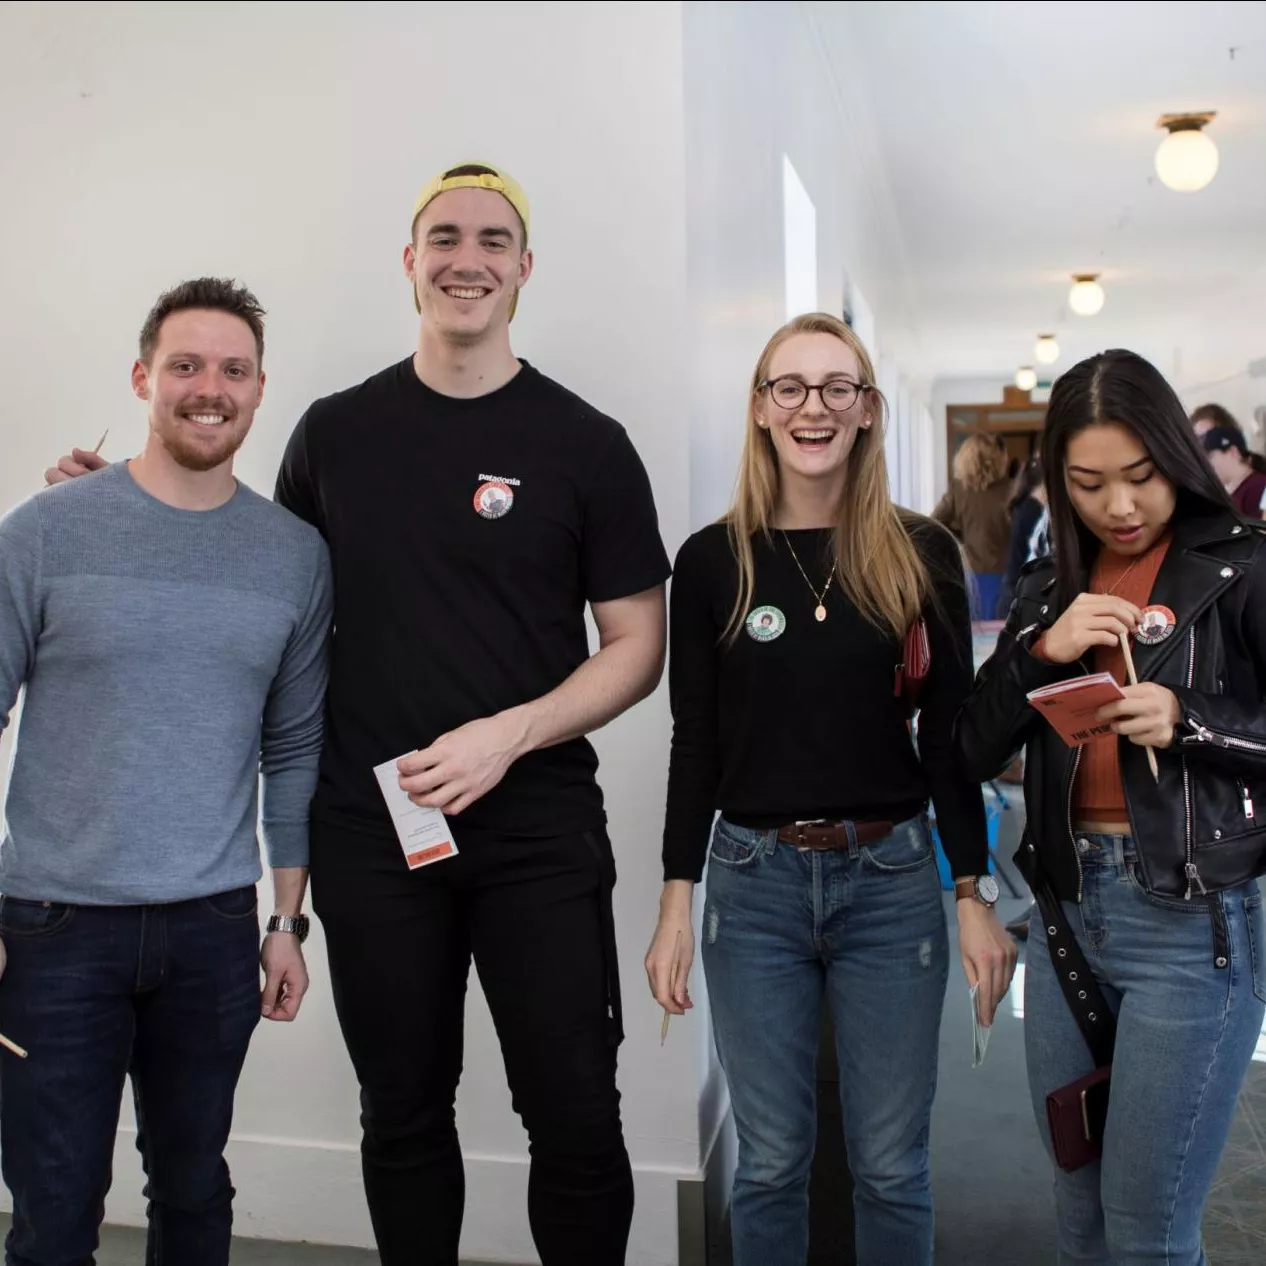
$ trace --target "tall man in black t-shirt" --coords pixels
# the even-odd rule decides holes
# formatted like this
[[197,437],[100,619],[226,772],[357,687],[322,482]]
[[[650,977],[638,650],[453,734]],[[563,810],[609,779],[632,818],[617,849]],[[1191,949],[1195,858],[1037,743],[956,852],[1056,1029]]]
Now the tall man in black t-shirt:
[[[611,903],[614,870],[593,749],[584,737],[652,692],[660,677],[664,652],[664,583],[669,571],[646,473],[623,428],[513,355],[507,331],[520,289],[532,272],[527,199],[505,173],[470,165],[444,172],[420,196],[404,261],[422,319],[417,352],[357,386],[312,404],[290,439],[277,486],[277,501],[321,529],[331,548],[335,581],[335,633],[325,749],[312,815],[311,874],[314,906],[324,925],[338,1017],[363,1091],[363,1179],[383,1266],[455,1266],[462,1219],[464,1179],[453,1108],[462,1062],[464,995],[472,955],[496,1025],[515,1106],[531,1137],[529,1217],[544,1266],[612,1266],[623,1262],[633,1204],[632,1176],[622,1137],[615,1074],[621,1022]],[[410,871],[373,769],[405,752],[398,781],[418,805],[442,809],[456,832],[457,856]],[[583,615],[589,603],[601,648],[590,657]]]

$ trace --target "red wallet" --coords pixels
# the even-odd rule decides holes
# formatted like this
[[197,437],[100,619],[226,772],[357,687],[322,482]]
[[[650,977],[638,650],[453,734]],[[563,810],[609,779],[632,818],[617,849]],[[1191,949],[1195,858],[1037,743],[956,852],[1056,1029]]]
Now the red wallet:
[[1109,1063],[1086,1076],[1046,1095],[1046,1113],[1056,1161],[1065,1172],[1072,1172],[1101,1157],[1104,1131],[1108,1107],[1111,1067]]

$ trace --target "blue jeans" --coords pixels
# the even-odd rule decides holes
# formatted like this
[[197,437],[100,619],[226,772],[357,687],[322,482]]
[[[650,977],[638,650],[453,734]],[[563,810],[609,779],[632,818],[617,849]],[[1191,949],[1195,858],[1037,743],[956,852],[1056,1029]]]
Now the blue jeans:
[[934,1246],[928,1152],[930,1115],[935,1088],[939,1030],[948,970],[947,927],[927,824],[922,818],[902,823],[883,841],[838,852],[807,852],[776,841],[776,832],[745,829],[719,820],[713,836],[707,881],[702,952],[718,1052],[729,1085],[739,1144],[731,1212],[735,1266],[804,1266],[808,1247],[808,1180],[815,1147],[816,1073],[821,1006],[826,998],[834,1021],[845,1134],[854,1187],[857,1257],[860,1266],[929,1266]]
[[259,936],[255,889],[251,887],[166,906],[90,907],[0,898],[0,931],[9,961],[0,983],[0,1031],[28,1049],[30,1058],[0,1057],[0,1148],[4,1181],[14,1196],[13,1224],[6,1241],[5,1266],[91,1266],[108,1189],[124,1079],[131,1075],[150,1213],[146,1266],[227,1266],[230,1251],[232,1190],[223,1151],[229,1133],[236,1084],[259,1013]]
[[[1239,1091],[1262,1028],[1266,985],[1266,933],[1257,883],[1251,883],[1204,900],[1169,899],[1145,894],[1135,875],[1133,841],[1124,836],[1086,835],[1077,838],[1085,879],[1083,903],[1064,903],[1065,914],[1118,1022],[1103,1160],[1071,1173],[1055,1171],[1060,1266],[1207,1266],[1201,1242],[1201,1216],[1232,1122]],[[1050,1150],[1045,1111],[1046,1094],[1089,1073],[1094,1064],[1055,979],[1040,912],[1034,914],[1026,955],[1025,1024],[1029,1079],[1038,1123]],[[1215,967],[1210,903],[1222,909],[1229,930],[1230,959],[1226,968]]]

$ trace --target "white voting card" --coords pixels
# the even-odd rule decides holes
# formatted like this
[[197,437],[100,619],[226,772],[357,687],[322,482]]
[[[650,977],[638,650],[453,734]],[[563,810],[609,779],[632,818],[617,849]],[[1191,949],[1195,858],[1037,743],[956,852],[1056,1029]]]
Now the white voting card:
[[978,986],[970,986],[970,998],[972,1018],[973,1044],[973,1068],[979,1067],[984,1062],[991,1034],[991,1026],[987,1026],[980,1023],[977,1007]]
[[391,816],[409,868],[416,869],[455,856],[458,851],[450,827],[441,811],[414,804],[400,786],[397,760],[390,760],[375,767],[374,771]]

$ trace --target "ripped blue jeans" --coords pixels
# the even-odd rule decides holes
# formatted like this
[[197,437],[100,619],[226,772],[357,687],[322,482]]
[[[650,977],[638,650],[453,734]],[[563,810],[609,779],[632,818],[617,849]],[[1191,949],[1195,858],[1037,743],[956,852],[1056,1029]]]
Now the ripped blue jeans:
[[821,1005],[829,1000],[838,1055],[843,1118],[854,1191],[857,1257],[860,1266],[930,1266],[933,1253],[933,1215],[928,1156],[930,1114],[935,1089],[939,1032],[948,968],[947,927],[927,824],[921,817],[901,824],[877,843],[834,852],[804,852],[776,841],[776,832],[742,828],[720,819],[714,832],[707,876],[702,953],[718,1052],[729,1086],[739,1143],[731,1213],[735,1266],[804,1266],[808,1247],[808,1185],[816,1132],[816,1073]]

